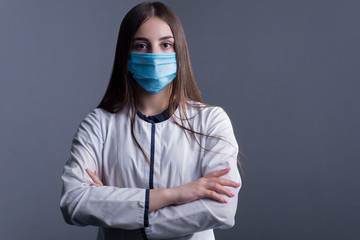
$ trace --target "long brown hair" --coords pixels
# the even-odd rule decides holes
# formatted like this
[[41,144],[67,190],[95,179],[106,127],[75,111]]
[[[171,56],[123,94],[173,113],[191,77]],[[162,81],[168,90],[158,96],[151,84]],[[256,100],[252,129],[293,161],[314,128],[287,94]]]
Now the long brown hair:
[[122,22],[119,31],[114,62],[109,84],[104,96],[98,107],[107,110],[108,112],[115,113],[122,111],[128,108],[131,109],[131,133],[134,140],[139,148],[142,152],[149,163],[150,163],[147,155],[138,142],[134,134],[134,127],[135,117],[140,105],[140,87],[131,77],[127,69],[127,64],[133,43],[134,35],[142,24],[151,17],[158,17],[168,24],[174,36],[174,44],[177,60],[177,74],[175,78],[171,83],[171,91],[169,99],[169,115],[172,116],[176,109],[179,108],[179,117],[180,123],[175,121],[176,124],[185,130],[185,134],[189,133],[200,146],[196,135],[201,136],[211,137],[206,134],[195,131],[192,127],[186,114],[186,107],[190,104],[189,100],[199,103],[192,106],[202,109],[208,107],[203,101],[194,78],[185,34],[181,23],[177,15],[171,9],[161,2],[145,2],[135,6],[127,13]]
[[137,111],[139,104],[139,86],[131,77],[127,69],[127,63],[135,34],[141,25],[147,20],[152,17],[158,17],[168,24],[173,33],[175,45],[174,45],[177,58],[177,76],[172,82],[172,88],[169,103],[169,110],[172,111],[178,106],[186,106],[186,100],[192,100],[198,102],[203,102],[195,81],[191,65],[185,34],[181,23],[178,17],[172,10],[162,3],[158,2],[144,2],[131,9],[124,18],[121,24],[117,42],[114,64],[109,84],[104,97],[98,107],[113,113],[121,111],[125,108],[130,107]]

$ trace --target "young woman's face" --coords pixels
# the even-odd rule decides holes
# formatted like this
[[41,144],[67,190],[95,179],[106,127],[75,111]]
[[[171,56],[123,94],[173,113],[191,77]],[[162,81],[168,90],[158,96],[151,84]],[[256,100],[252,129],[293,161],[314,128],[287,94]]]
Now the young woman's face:
[[174,47],[174,38],[171,30],[168,24],[159,18],[153,17],[143,23],[138,30],[135,35],[133,41],[133,45],[131,51],[138,53],[170,53],[175,52]]

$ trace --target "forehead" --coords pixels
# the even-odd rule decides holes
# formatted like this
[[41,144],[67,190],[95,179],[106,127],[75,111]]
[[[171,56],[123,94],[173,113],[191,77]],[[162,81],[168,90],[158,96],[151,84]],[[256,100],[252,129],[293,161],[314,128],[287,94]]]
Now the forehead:
[[152,40],[156,40],[162,37],[167,36],[173,36],[172,32],[169,26],[166,22],[161,19],[157,17],[151,17],[142,24],[139,28],[134,37],[134,38],[143,37],[141,38],[146,38]]

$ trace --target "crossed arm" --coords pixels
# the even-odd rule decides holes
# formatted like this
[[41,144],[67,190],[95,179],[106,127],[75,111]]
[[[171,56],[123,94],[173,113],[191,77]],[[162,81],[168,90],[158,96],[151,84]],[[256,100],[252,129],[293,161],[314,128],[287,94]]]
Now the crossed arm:
[[[99,125],[98,120],[94,115],[89,115],[81,125],[79,131],[74,140],[70,158],[65,166],[62,178],[64,183],[60,206],[66,222],[77,225],[93,225],[130,230],[144,228],[148,237],[153,238],[167,237],[173,238],[213,228],[227,228],[233,226],[237,203],[237,193],[240,188],[240,178],[234,158],[237,154],[237,148],[216,139],[210,139],[205,147],[211,151],[206,153],[199,163],[204,176],[192,182],[171,188],[163,189],[120,188],[112,186],[103,186],[97,173],[84,169],[100,170],[97,159],[101,159],[102,156],[98,154],[102,146],[100,129],[94,126]],[[236,146],[230,122],[222,113],[219,117],[213,117],[214,122],[218,122],[210,133],[216,136],[219,132],[226,136]],[[96,187],[91,187],[83,180],[85,171],[90,176],[91,180],[90,184]],[[149,214],[145,214],[145,197],[148,193]],[[147,228],[144,215],[146,215],[150,224]]]
[[[150,192],[149,208],[149,212],[171,205],[179,205],[194,201],[199,199],[206,198],[226,204],[228,201],[222,196],[219,194],[223,194],[229,197],[234,197],[235,193],[232,192],[227,188],[225,186],[237,188],[242,184],[220,177],[226,174],[232,169],[227,168],[225,169],[212,172],[201,178],[192,182],[177,187],[164,189],[151,189]],[[86,180],[93,186],[99,187],[103,186],[103,185],[96,170],[93,172],[89,169],[85,170],[93,181]]]

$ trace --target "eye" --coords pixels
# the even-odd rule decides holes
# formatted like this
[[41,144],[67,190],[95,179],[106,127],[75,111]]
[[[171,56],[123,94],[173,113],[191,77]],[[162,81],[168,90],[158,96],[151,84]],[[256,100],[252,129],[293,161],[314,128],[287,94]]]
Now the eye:
[[148,45],[145,43],[137,43],[134,45],[134,49],[139,50],[143,50],[148,48]]
[[165,49],[170,48],[172,47],[172,44],[168,42],[162,44],[164,48],[167,48]]

